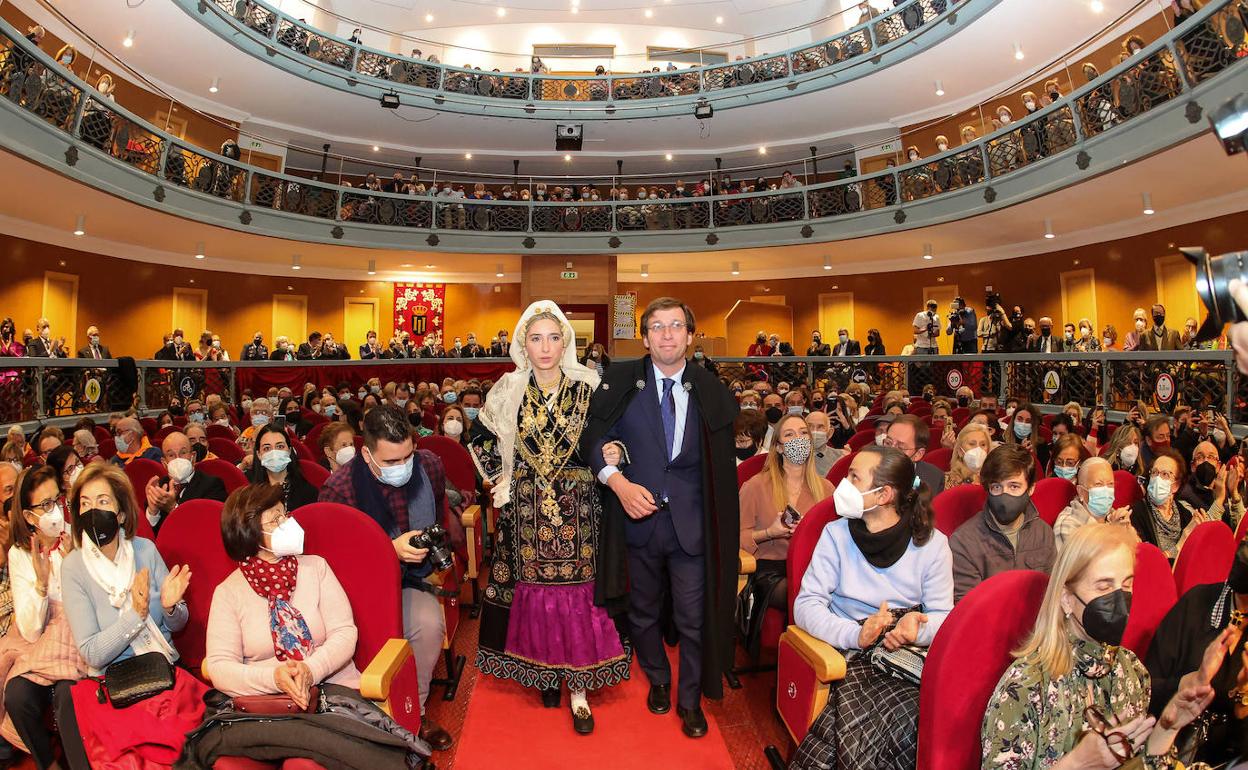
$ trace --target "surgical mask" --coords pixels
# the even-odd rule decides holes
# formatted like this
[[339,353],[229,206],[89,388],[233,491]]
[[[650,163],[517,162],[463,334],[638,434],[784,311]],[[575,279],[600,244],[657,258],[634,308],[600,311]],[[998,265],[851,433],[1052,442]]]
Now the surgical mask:
[[1024,101],[1025,108],[1029,110],[1034,110],[1036,106],[1035,102],[1031,100]]
[[459,436],[463,433],[463,423],[457,420],[449,420],[444,423],[443,428],[444,434],[450,437],[455,438]]
[[1105,645],[1116,646],[1121,644],[1128,621],[1132,600],[1132,593],[1118,589],[1087,602],[1075,595],[1076,600],[1085,605],[1079,621],[1090,638]]
[[1005,493],[988,495],[986,504],[989,512],[998,523],[1004,525],[1014,521],[1025,512],[1031,503],[1030,495],[1026,492],[1017,496]]
[[323,412],[325,416],[331,418],[337,415],[338,411],[338,408],[336,404],[329,404],[323,408]]
[[92,335],[90,338],[90,343],[94,346],[98,346],[100,339],[98,335]]
[[221,418],[214,421],[213,424],[229,427],[230,423],[229,418]]
[[86,530],[88,537],[99,547],[106,546],[116,538],[120,530],[120,524],[117,512],[95,508],[79,514],[79,521],[82,529]]
[[[694,356],[695,360],[700,360],[704,359],[704,352],[700,351],[695,351]],[[594,357],[596,358],[599,356],[595,350]]]
[[241,406],[244,411],[250,411],[253,403],[251,400],[244,400],[241,402]]
[[841,518],[854,519],[859,519],[863,518],[864,513],[879,506],[877,505],[865,509],[864,495],[879,491],[883,487],[877,487],[864,492],[857,489],[848,478],[843,478],[835,489],[833,497],[836,511]]
[[1089,337],[1091,333],[1089,327],[1081,327],[1079,331],[1080,331],[1080,336],[1085,339]]
[[368,394],[366,390],[362,389],[357,392],[357,397],[362,401],[365,397]]
[[78,478],[81,474],[83,466],[78,464],[70,473],[68,479],[69,485],[72,486],[76,482]]
[[799,415],[803,414],[804,410],[802,406],[798,405],[794,405],[787,408],[787,413],[793,415]]
[[940,152],[944,152],[948,150],[948,146],[947,144],[942,142],[943,143],[938,143],[938,149]]
[[61,506],[57,503],[50,512],[41,513],[38,520],[38,528],[41,535],[50,538],[57,538],[64,532],[65,528],[64,512]]
[[1119,453],[1119,458],[1123,466],[1132,467],[1137,463],[1139,452],[1139,446],[1136,444],[1128,444],[1123,446]]
[[1065,338],[1068,342],[1069,341],[1073,340],[1074,336],[1074,335],[1073,331],[1067,331],[1065,334]]
[[839,334],[838,337],[839,342],[843,344],[848,341],[848,334]]
[[412,476],[414,468],[414,457],[409,457],[403,465],[378,467],[380,481],[392,487],[400,487],[406,485],[410,480]]
[[352,461],[356,453],[355,447],[352,445],[346,445],[335,452],[335,461],[339,466],[344,465]]
[[449,391],[443,395],[443,399],[445,403],[450,404],[456,403],[458,397],[456,391]]
[[382,391],[381,387],[377,385],[373,385],[375,386],[370,386],[370,391],[375,395],[380,395]]
[[883,446],[885,438],[886,438],[886,434],[882,433],[876,435],[874,442],[876,446]]
[[1151,476],[1147,488],[1148,495],[1150,500],[1154,506],[1160,506],[1165,504],[1170,499],[1172,491],[1172,484],[1170,480],[1157,476]]
[[826,431],[815,430],[811,432],[813,447],[817,449],[822,449],[827,446],[828,440],[828,435]]
[[1013,426],[1013,430],[1016,437],[1020,439],[1026,439],[1030,437],[1032,433],[1032,426],[1030,423],[1026,423],[1015,421]]
[[784,456],[787,461],[796,465],[802,465],[806,463],[811,455],[812,447],[812,443],[810,438],[804,436],[800,436],[791,439],[784,443],[782,450]]
[[269,422],[269,416],[264,414],[253,414],[251,417],[251,424],[256,428],[262,427]]
[[189,459],[179,457],[169,461],[167,468],[170,477],[175,483],[184,484],[188,482],[193,474],[193,465]]
[[1067,480],[1074,480],[1078,471],[1078,467],[1054,466],[1053,470],[1057,477]]
[[395,398],[395,404],[400,408],[404,408],[408,402],[408,399],[401,399]]
[[1088,492],[1088,499],[1087,506],[1088,511],[1098,518],[1104,518],[1111,510],[1115,494],[1113,487],[1102,486],[1091,488]]
[[45,340],[49,339],[50,335],[50,330],[47,328],[45,328],[40,331],[40,337]]
[[468,420],[473,421],[477,420],[480,412],[480,409],[476,407],[464,407],[465,416],[466,416]]
[[1102,348],[1109,348],[1112,344],[1112,340],[1105,336],[1102,340]]
[[114,438],[115,446],[118,453],[125,453],[129,452],[130,446],[123,433],[118,433]]
[[191,413],[188,417],[189,421],[192,422],[202,424],[205,422],[205,415],[201,412]]
[[981,469],[986,458],[987,452],[983,447],[976,446],[966,450],[963,456],[963,462],[971,472],[977,472]]
[[280,473],[286,470],[291,461],[291,455],[289,450],[271,449],[260,458],[261,464],[267,472],[276,473]]
[[740,410],[745,411],[750,411],[757,410],[758,406],[754,404],[750,403],[740,405]]
[[302,555],[304,548],[305,533],[299,522],[289,515],[279,526],[269,533],[271,546],[268,550],[279,558]]

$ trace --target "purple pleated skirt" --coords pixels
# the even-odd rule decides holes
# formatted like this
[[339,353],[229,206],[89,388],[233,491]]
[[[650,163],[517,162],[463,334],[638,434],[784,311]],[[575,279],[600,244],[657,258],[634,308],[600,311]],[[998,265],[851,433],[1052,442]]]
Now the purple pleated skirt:
[[541,585],[516,581],[506,640],[506,654],[539,666],[569,669],[587,669],[610,666],[625,659],[625,652],[615,625],[604,609],[594,604],[594,584],[590,582],[567,585]]

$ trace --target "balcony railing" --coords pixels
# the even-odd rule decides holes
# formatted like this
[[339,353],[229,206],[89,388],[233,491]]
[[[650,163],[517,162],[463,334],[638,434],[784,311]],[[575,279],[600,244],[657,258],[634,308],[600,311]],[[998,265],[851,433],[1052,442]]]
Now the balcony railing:
[[309,66],[354,85],[362,78],[380,88],[427,96],[438,93],[525,103],[533,110],[538,103],[576,103],[588,106],[603,105],[603,111],[577,113],[584,117],[605,117],[615,113],[614,103],[704,97],[729,91],[750,89],[770,82],[814,75],[822,76],[867,60],[877,60],[880,54],[935,27],[938,21],[959,24],[958,11],[970,20],[1000,0],[909,0],[883,14],[817,43],[728,63],[661,72],[592,76],[573,76],[490,71],[458,67],[374,49],[324,32],[278,10],[262,0],[174,0],[203,21],[211,14],[226,24],[226,28],[247,36],[272,55],[280,51],[299,65],[302,73]]
[[[415,196],[340,186],[254,167],[186,144],[116,104],[58,65],[9,25],[0,21],[0,99],[47,126],[133,171],[237,207],[244,226],[255,212],[280,212],[284,217],[334,223],[334,239],[343,238],[343,224],[427,234],[426,244],[437,247],[439,231],[526,235],[521,244],[532,249],[533,235],[590,236],[613,234],[607,245],[619,248],[619,235],[683,232],[703,235],[710,246],[718,242],[715,233],[801,223],[830,222],[867,213],[894,210],[893,222],[903,223],[907,204],[956,195],[970,188],[982,188],[987,202],[995,200],[994,184],[1026,168],[1074,156],[1081,169],[1087,165],[1085,142],[1110,136],[1164,106],[1186,99],[1189,126],[1200,121],[1200,110],[1192,115],[1193,90],[1216,86],[1238,87],[1233,73],[1247,73],[1248,42],[1231,34],[1243,5],[1237,0],[1216,0],[1127,61],[1048,106],[985,137],[900,167],[811,185],[741,194],[635,200],[481,200],[429,195]],[[490,248],[516,250],[516,242],[493,241]],[[810,227],[802,227],[802,238],[811,237]]]

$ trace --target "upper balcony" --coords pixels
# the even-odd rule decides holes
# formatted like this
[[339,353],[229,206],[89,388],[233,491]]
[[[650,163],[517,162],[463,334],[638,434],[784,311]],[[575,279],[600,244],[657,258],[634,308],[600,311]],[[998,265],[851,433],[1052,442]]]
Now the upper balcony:
[[[472,200],[452,197],[395,194],[334,185],[251,166],[192,145],[152,125],[69,74],[7,24],[0,25],[3,144],[14,152],[131,201],[179,216],[237,230],[297,240],[380,248],[415,248],[502,254],[534,249],[548,253],[701,251],[847,239],[954,221],[1011,206],[1081,182],[1180,143],[1208,129],[1203,115],[1245,88],[1248,72],[1240,60],[1247,49],[1237,1],[1218,0],[1101,76],[1023,119],[946,151],[897,167],[837,180],[748,193],[636,200],[560,201]],[[590,180],[564,179],[575,188]]]

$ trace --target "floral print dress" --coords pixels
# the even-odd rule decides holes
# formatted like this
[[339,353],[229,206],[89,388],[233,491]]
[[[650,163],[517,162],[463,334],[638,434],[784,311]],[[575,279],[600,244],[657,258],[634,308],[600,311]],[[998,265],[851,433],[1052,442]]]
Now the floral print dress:
[[1151,689],[1149,673],[1135,655],[1126,648],[1115,648],[1071,637],[1074,668],[1062,677],[1050,679],[1035,662],[1025,659],[1016,660],[1001,678],[989,702],[981,732],[982,770],[1047,770],[1073,749],[1085,731],[1083,712],[1091,705],[1109,720],[1129,721],[1147,710]]

